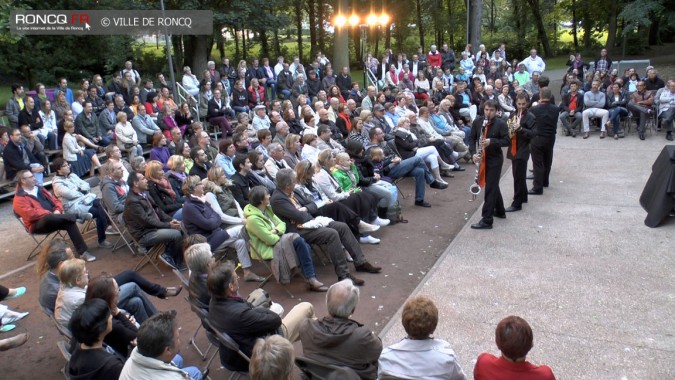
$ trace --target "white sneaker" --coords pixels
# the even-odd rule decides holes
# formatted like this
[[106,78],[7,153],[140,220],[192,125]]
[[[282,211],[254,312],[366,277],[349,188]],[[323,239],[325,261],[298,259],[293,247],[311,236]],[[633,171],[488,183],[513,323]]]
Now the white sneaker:
[[359,240],[361,244],[379,244],[381,240],[374,237],[369,235],[370,236],[365,236],[360,238]]
[[92,262],[96,260],[96,257],[90,254],[90,253],[86,251],[79,257],[82,259],[86,261],[87,262]]
[[382,219],[378,217],[376,217],[376,218],[373,222],[373,224],[380,226],[386,226],[390,224],[390,220],[386,219]]
[[112,227],[113,226],[108,226],[105,232],[107,236],[108,235],[119,235],[119,232]]
[[367,223],[363,221],[362,220],[359,224],[359,231],[362,232],[373,232],[379,230],[380,227],[377,225]]

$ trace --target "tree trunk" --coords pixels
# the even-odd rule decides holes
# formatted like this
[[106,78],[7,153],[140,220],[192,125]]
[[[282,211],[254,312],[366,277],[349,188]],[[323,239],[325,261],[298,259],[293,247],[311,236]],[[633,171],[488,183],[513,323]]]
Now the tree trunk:
[[247,55],[248,51],[246,43],[247,37],[247,31],[244,29],[242,29],[242,58],[243,60],[247,60]]
[[281,48],[280,43],[278,30],[276,28],[273,33],[273,41],[275,54],[275,58],[274,60],[270,59],[271,63],[276,61],[276,57],[280,56],[281,54]]
[[307,5],[309,22],[310,42],[310,62],[315,55],[317,47],[317,33],[316,10],[316,5],[315,0],[307,0]]
[[220,31],[222,27],[218,27],[219,32],[217,34],[217,42],[216,40],[217,50],[219,51],[221,59],[222,61],[222,57],[225,57],[225,49],[224,51],[225,40]]
[[491,0],[490,5],[490,30],[491,34],[494,34],[495,30],[495,1],[493,0]]
[[608,37],[605,46],[606,49],[610,50],[614,47],[615,43],[615,39],[617,30],[617,19],[618,5],[616,1],[610,1],[609,8],[609,12]]
[[660,26],[660,20],[661,16],[657,14],[650,14],[650,18],[652,22],[649,27],[648,34],[648,46],[656,45],[660,45],[661,43],[659,34]]
[[417,16],[417,25],[419,33],[420,42],[420,46],[426,46],[425,43],[424,28],[422,23],[421,10],[421,2],[420,0],[416,0]]
[[592,44],[592,25],[589,7],[591,5],[587,2],[590,0],[583,0],[582,15],[582,24],[584,32],[583,43],[584,49],[589,50]]
[[231,60],[232,64],[232,65],[236,66],[236,61],[237,61],[241,58],[240,53],[240,49],[238,31],[237,29],[233,29],[233,34],[235,42],[235,55],[234,60]]
[[318,37],[318,46],[322,53],[325,53],[326,46],[325,43],[325,30],[324,28],[325,24],[325,20],[326,10],[325,0],[317,0],[317,15]]
[[552,56],[552,52],[541,13],[539,4],[539,0],[527,0],[537,27],[538,37],[542,45],[544,52],[544,57],[548,57]]
[[[452,1],[453,0],[448,0],[447,2],[448,16],[448,25],[453,25]],[[452,48],[454,45],[454,29],[456,28],[449,28],[449,41],[448,45]]]
[[302,26],[302,0],[294,0],[295,20],[297,32],[298,55],[302,63],[303,60],[303,49]]
[[572,33],[574,46],[575,50],[578,50],[579,46],[578,39],[577,27],[578,23],[577,14],[577,5],[576,0],[571,0],[572,20]]
[[260,56],[265,57],[270,57],[269,40],[266,30],[261,30],[259,34],[259,36],[261,44],[261,52]]
[[470,13],[469,40],[475,50],[480,45],[481,41],[481,31],[482,9],[482,0],[471,0],[470,7]]
[[198,76],[205,70],[207,69],[207,62],[209,57],[210,49],[212,45],[212,40],[211,36],[203,35],[196,35],[191,37],[193,49],[192,50],[190,66],[193,73]]

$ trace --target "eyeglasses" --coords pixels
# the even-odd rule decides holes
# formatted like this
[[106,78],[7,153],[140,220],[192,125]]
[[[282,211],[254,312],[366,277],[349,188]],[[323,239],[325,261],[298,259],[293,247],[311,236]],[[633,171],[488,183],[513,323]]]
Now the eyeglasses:
[[70,167],[70,164],[68,162],[64,163],[61,167],[63,168],[68,167]]

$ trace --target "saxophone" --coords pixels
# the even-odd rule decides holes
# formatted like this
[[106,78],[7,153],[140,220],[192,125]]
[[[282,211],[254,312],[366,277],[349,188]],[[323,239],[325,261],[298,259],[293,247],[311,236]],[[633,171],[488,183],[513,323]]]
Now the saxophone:
[[509,118],[507,122],[509,139],[512,139],[520,128],[521,120],[522,114],[521,116],[521,111],[516,111],[518,112],[512,116],[514,117]]
[[[488,121],[486,118],[483,122],[480,132],[480,136],[479,137],[477,153],[476,153],[479,157],[478,161],[475,165],[479,168],[482,163],[483,155],[484,131]],[[479,169],[477,169],[476,171],[476,175],[474,179],[474,183],[469,186],[469,191],[472,196],[471,201],[475,200],[482,190],[479,184]]]

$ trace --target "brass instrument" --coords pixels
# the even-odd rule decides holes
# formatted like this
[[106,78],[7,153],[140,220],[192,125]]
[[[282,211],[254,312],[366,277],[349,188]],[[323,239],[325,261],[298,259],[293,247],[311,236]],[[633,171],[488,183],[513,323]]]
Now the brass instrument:
[[[483,156],[484,132],[486,126],[488,122],[486,118],[483,122],[480,133],[478,144],[478,149],[476,155],[480,156],[476,165],[479,168],[482,162]],[[474,179],[474,183],[470,185],[469,190],[470,194],[472,195],[472,199],[469,201],[474,201],[481,191],[482,190],[479,184],[479,169],[476,169],[476,175]]]
[[519,111],[507,120],[508,131],[509,139],[513,139],[513,138],[517,132],[521,127],[521,118],[522,116],[520,111]]

